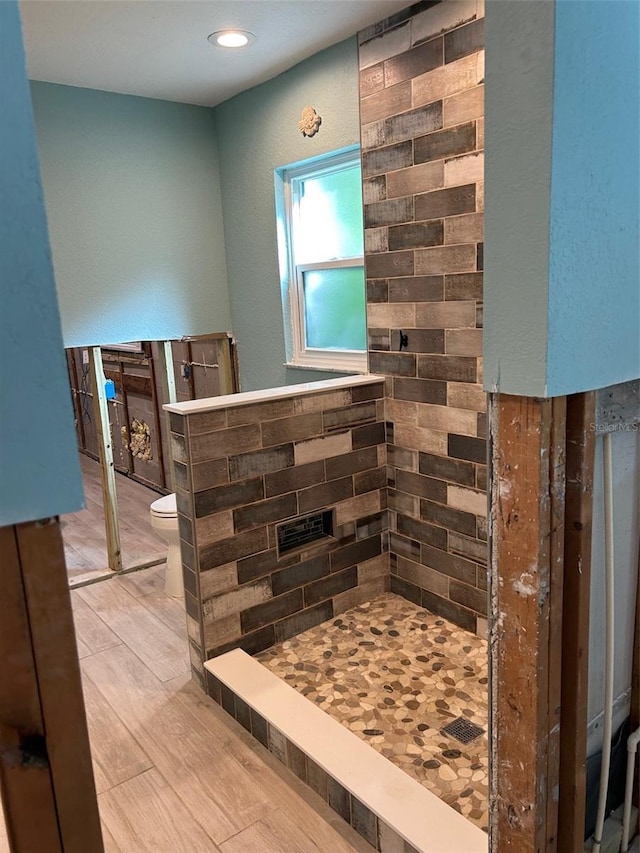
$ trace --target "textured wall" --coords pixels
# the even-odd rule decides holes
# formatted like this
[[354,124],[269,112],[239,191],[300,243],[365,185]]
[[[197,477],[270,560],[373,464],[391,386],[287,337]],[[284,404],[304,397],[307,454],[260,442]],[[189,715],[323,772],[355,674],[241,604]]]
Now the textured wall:
[[[324,378],[319,372],[287,369],[277,247],[274,184],[274,169],[355,144],[359,141],[357,61],[357,42],[350,39],[313,56],[289,71],[222,104],[215,109],[220,163],[228,278],[234,331],[238,340],[242,390],[273,387]],[[323,118],[319,134],[304,139],[297,126],[303,106],[312,105]]]
[[125,340],[157,339],[230,330],[224,241],[213,113],[210,109],[50,84],[32,83],[32,97],[65,347],[112,343]]
[[607,386],[640,377],[640,256],[638,251],[640,172],[640,72],[638,46],[640,5],[616,1],[605,3],[489,3],[487,9],[487,184],[486,227],[487,240],[485,380],[486,389],[529,396],[558,396]]
[[[202,661],[237,646],[252,654],[286,639],[388,589],[384,385],[380,382],[286,397],[197,414],[171,414],[172,440],[189,632],[194,671],[202,677]],[[276,526],[282,522],[326,510],[334,514],[333,536],[284,553],[278,552]]]
[[640,3],[618,1],[606,3],[555,3],[553,122],[551,172],[547,394],[551,396],[602,387],[640,377],[640,253],[637,246],[640,229]]
[[[370,370],[388,376],[387,412],[389,447],[391,589],[471,630],[484,630],[487,607],[486,578],[486,399],[481,387],[483,215],[483,7],[474,0],[438,4],[398,22],[398,17],[360,34],[360,74]],[[400,329],[407,335],[407,346],[399,353]]]
[[551,179],[551,102],[553,87],[553,37],[554,3],[489,3],[487,9],[486,69],[487,75],[486,97],[487,131],[486,181],[487,190],[485,228],[487,248],[485,302],[484,377],[486,389],[546,397],[546,342],[548,331],[549,206]]
[[18,10],[16,2],[2,2],[0,6],[0,56],[2,60],[0,79],[3,130],[0,136],[0,182],[2,201],[0,208],[0,405],[0,480],[2,484],[0,504],[0,526],[79,510],[83,504],[82,488],[49,246]]

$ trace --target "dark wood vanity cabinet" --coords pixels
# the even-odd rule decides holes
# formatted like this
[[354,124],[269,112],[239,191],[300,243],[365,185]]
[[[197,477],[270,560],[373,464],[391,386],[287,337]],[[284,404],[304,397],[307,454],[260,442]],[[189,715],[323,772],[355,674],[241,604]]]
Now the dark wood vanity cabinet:
[[[101,347],[102,361],[105,379],[113,382],[115,396],[108,401],[110,429],[114,461],[117,470],[162,493],[170,492],[170,465],[167,420],[161,406],[168,400],[163,341],[147,341],[134,345]],[[170,341],[176,400],[180,402],[234,393],[238,388],[235,342],[228,333],[221,333]],[[98,444],[95,425],[89,349],[84,346],[66,350],[79,450],[94,458],[98,459]]]

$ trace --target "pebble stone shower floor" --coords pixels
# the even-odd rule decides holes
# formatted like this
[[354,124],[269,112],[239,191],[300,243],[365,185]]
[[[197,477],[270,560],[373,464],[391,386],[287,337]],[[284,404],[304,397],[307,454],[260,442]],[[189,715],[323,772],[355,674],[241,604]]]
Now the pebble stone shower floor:
[[[486,641],[394,594],[387,593],[255,656],[260,662],[456,810],[486,831],[488,824],[488,662]],[[469,728],[466,720],[484,731],[466,745],[443,731],[443,727],[462,717],[462,729]]]

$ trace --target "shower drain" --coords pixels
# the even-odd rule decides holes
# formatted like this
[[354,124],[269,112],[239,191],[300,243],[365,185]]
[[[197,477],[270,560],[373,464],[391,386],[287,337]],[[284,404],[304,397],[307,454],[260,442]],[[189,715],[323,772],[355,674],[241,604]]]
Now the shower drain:
[[442,732],[454,738],[465,745],[470,743],[484,733],[484,729],[471,722],[465,717],[461,716],[454,720],[446,726],[442,728]]

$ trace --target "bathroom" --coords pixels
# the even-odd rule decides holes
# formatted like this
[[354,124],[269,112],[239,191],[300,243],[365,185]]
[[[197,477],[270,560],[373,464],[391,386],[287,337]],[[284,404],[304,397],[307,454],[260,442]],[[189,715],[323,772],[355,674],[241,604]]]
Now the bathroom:
[[[245,489],[263,474],[266,492],[258,494],[254,526],[268,510],[279,512],[274,495],[296,493],[301,515],[329,510],[335,517],[334,542],[278,557],[273,540],[276,515],[265,520],[269,544],[257,541],[255,557],[245,549],[216,558],[214,537],[201,531],[211,515],[225,532],[225,549],[249,534],[230,539],[240,512],[221,503],[219,513],[197,506],[207,494],[215,507],[217,482],[198,482],[193,513],[186,495],[181,520],[194,574],[188,574],[196,600],[189,597],[191,648],[198,678],[205,675],[198,662],[238,646],[279,668],[264,649],[304,631],[330,632],[330,619],[389,590],[417,614],[424,607],[471,632],[482,663],[475,677],[486,681],[486,629],[486,491],[485,398],[480,382],[482,280],[482,60],[481,21],[457,21],[467,53],[454,64],[463,84],[440,82],[435,59],[439,38],[401,58],[376,55],[383,38],[361,46],[360,80],[362,135],[369,371],[388,380],[383,413],[380,387],[375,391],[378,407],[365,406],[365,389],[355,385],[281,400],[248,402],[242,409],[229,408],[220,439],[236,424],[252,424],[257,416],[262,433],[292,444],[295,464],[281,471],[270,456],[260,468],[260,443],[241,448],[239,459],[246,460]],[[277,96],[257,90],[220,107],[219,149],[224,160],[231,148],[241,162],[252,164],[243,181],[265,208],[264,220],[272,216],[271,174],[285,159],[294,162],[308,156],[301,138],[288,158],[280,149],[270,159],[265,137],[251,133],[251,123],[284,123],[288,100],[328,73],[311,62],[304,79],[291,80]],[[459,169],[456,177],[444,179],[443,146],[424,156],[424,166],[404,170],[409,118],[394,119],[384,95],[376,98],[375,74],[384,58],[405,98],[411,76],[425,80],[443,98],[447,114],[437,126],[465,125],[469,138],[448,167]],[[410,767],[435,791],[443,770],[465,761],[464,773],[480,775],[471,796],[466,783],[448,801],[475,818],[474,829],[487,826],[487,690],[476,684],[481,699],[473,717],[484,721],[471,747],[441,735],[436,746],[422,747],[435,767]],[[405,202],[409,191],[434,200],[448,240],[463,245],[473,261],[451,266],[446,284],[441,261],[429,276],[409,268],[415,246],[429,246],[423,227],[413,225]],[[186,447],[177,412],[171,414],[182,482],[192,483],[192,465],[204,470],[206,459],[227,455],[215,432],[201,435],[197,450],[188,448],[196,432],[218,429],[212,420],[207,427],[190,426],[197,410],[189,408]],[[226,236],[228,273],[236,281],[251,281],[263,259],[260,240],[247,247],[247,234],[240,228]],[[290,366],[267,376],[263,339],[237,325],[241,372],[244,358],[261,367],[261,388],[303,381]],[[335,133],[331,148],[345,147],[345,119],[330,127],[330,113],[317,106],[323,120],[318,136]],[[237,191],[226,194],[223,176],[224,213],[240,223],[245,201]],[[415,113],[417,137],[433,119],[429,93]],[[246,294],[256,309],[249,321],[267,316],[266,294]],[[387,753],[392,747],[379,735],[359,735]],[[296,660],[280,670],[288,678],[303,665]],[[409,345],[399,354],[398,329],[405,329]],[[281,323],[281,308],[272,304],[273,322]],[[331,436],[336,430],[345,444],[331,447]],[[405,723],[409,742],[422,735]],[[388,481],[382,485],[377,471],[387,465]],[[427,428],[427,417],[439,418],[437,430]],[[434,141],[446,147],[446,129]],[[465,186],[464,200],[450,187]],[[308,692],[309,686],[299,679],[296,688]],[[336,657],[336,641],[325,648]],[[230,454],[229,471],[239,467]],[[327,768],[322,756],[311,759]],[[445,100],[448,84],[454,97]],[[380,732],[377,724],[364,730]]]
[[[348,450],[376,446],[378,463],[365,471],[387,467],[388,481],[371,480],[361,515],[344,521],[357,527],[365,519],[366,539],[380,537],[381,554],[389,554],[391,591],[464,628],[475,637],[487,636],[486,516],[486,397],[482,390],[483,138],[481,19],[473,2],[474,14],[451,24],[462,40],[425,32],[423,39],[441,39],[465,82],[447,90],[445,80],[438,99],[443,101],[442,134],[433,139],[434,151],[424,155],[418,185],[403,186],[406,150],[395,142],[394,133],[405,134],[388,105],[378,103],[375,70],[384,60],[393,74],[395,53],[378,58],[361,48],[360,90],[364,128],[359,125],[357,96],[350,102],[336,94],[347,72],[352,79],[353,42],[344,42],[305,62],[300,68],[218,107],[216,119],[222,210],[238,227],[225,232],[227,297],[221,286],[216,310],[222,331],[233,316],[243,390],[282,387],[329,377],[289,365],[279,296],[254,284],[269,277],[277,280],[273,179],[274,168],[355,144],[362,131],[371,373],[387,378],[385,392],[376,386],[375,411],[348,432],[376,425],[377,441]],[[115,96],[34,84],[34,103],[47,201],[53,206],[52,195],[72,192],[69,182],[53,181],[66,135],[94,109],[91,98],[108,100],[117,114]],[[399,201],[404,193],[434,193],[443,227],[443,240],[430,248]],[[292,100],[313,103],[323,117],[322,130],[313,140],[300,137],[289,105]],[[438,69],[419,64],[430,61],[425,50],[412,54],[409,62],[398,62],[398,97],[402,97],[411,79]],[[72,225],[54,213],[50,222],[56,263],[65,251],[63,230]],[[367,403],[360,384],[346,380],[351,399],[332,403],[330,411]],[[82,324],[77,302],[61,287],[64,322]],[[131,326],[120,330],[120,339],[145,337],[139,323],[143,305],[134,303]],[[257,221],[268,224],[262,232],[241,212],[248,199],[254,206]],[[53,105],[65,114],[58,127],[43,122]],[[124,300],[138,296],[110,293],[104,311]],[[336,392],[333,386],[301,395],[306,401]],[[162,331],[170,338],[185,333],[172,319]],[[193,637],[199,636],[200,610],[192,605]],[[460,125],[465,133],[447,139],[447,127]],[[395,336],[407,332],[408,343],[401,353]],[[421,248],[416,268],[410,265],[417,239]],[[185,308],[196,323],[198,308],[185,300]],[[97,229],[100,210],[85,217]],[[95,281],[96,295],[103,301],[106,289]],[[194,666],[202,677],[202,657],[194,655]],[[84,101],[83,111],[74,113],[73,100]],[[98,340],[109,340],[106,330],[94,330]],[[187,454],[182,462],[177,449],[176,464],[192,464]],[[385,574],[370,579],[373,591]],[[313,441],[317,432],[292,440]],[[451,192],[448,188],[465,187],[465,193]],[[212,152],[199,149],[204,162]],[[124,205],[123,198],[113,198],[113,205]],[[192,516],[186,505],[183,518]],[[380,144],[380,134],[391,134]]]
[[[461,342],[466,356],[452,360],[468,366],[468,380],[457,389],[468,398],[450,411],[460,422],[450,424],[450,433],[461,437],[463,445],[452,453],[471,455],[471,459],[451,458],[448,471],[427,473],[428,465],[447,464],[447,452],[417,442],[436,435],[418,426],[419,398],[432,401],[431,408],[446,401],[446,380],[418,379],[415,367],[423,338],[435,341],[435,353],[444,352],[444,323],[458,327],[444,299],[444,279],[438,295],[436,281],[430,282],[430,297],[437,305],[434,330],[415,322],[416,302],[424,313],[426,306],[417,292],[422,280],[392,282],[389,302],[380,302],[380,282],[371,281],[370,321],[373,346],[371,372],[392,378],[396,391],[385,416],[377,416],[381,429],[383,420],[395,421],[398,482],[389,493],[390,509],[381,503],[386,499],[386,482],[378,484],[378,503],[360,517],[376,516],[371,538],[392,537],[394,558],[394,592],[414,601],[435,596],[442,601],[441,615],[456,619],[466,629],[486,636],[485,477],[485,446],[476,424],[486,404],[477,367],[479,352],[476,307],[481,301],[481,273],[477,272],[478,227],[481,210],[482,157],[476,153],[460,166],[468,170],[463,183],[481,186],[473,194],[469,240],[473,239],[473,272],[456,278],[455,287],[468,287],[468,293],[458,292],[468,343]],[[241,227],[226,236],[226,274],[235,309],[234,332],[237,341],[242,389],[266,388],[320,380],[336,375],[287,366],[280,293],[251,285],[271,266],[270,279],[278,274],[273,191],[273,168],[353,145],[360,137],[357,82],[353,67],[354,43],[341,43],[285,75],[218,108],[217,128],[223,210],[230,221],[245,221],[254,238],[249,244]],[[66,142],[66,137],[51,138],[55,125],[65,123],[66,133],[73,133],[73,122],[85,121],[89,110],[97,107],[86,92],[34,84],[35,111],[46,186],[48,170],[58,169],[61,153],[53,144]],[[447,522],[462,528],[463,534],[451,527],[453,548],[464,549],[443,557],[453,563],[458,580],[449,596],[448,575],[421,567],[418,554],[423,540],[429,549],[429,525],[419,520],[421,499],[423,510],[450,512],[452,519],[441,519],[437,530],[448,536]],[[303,138],[294,122],[292,132],[283,134],[291,107],[302,97],[315,104],[324,121],[316,137]],[[378,348],[379,330],[403,326],[422,330],[409,335],[409,349],[399,356]],[[463,106],[476,134],[476,120],[482,116],[482,79],[479,67],[475,76],[467,75],[472,103]],[[480,502],[478,517],[452,505],[446,509],[446,482],[458,484],[459,499]],[[348,72],[353,82],[352,99],[339,98],[335,90]],[[247,193],[261,204],[252,220],[242,220],[242,212],[250,202]],[[382,475],[388,461],[382,455],[387,437],[382,433],[378,440],[381,453],[374,470]],[[482,48],[477,36],[463,65],[476,64]],[[372,191],[386,178],[370,169],[365,185]],[[426,190],[443,185],[434,175],[442,156],[433,154],[439,160],[428,183],[416,190]],[[422,491],[435,483],[440,491],[433,502]],[[383,211],[373,204],[366,213],[382,223]],[[242,193],[232,164],[243,162]],[[119,105],[115,95],[101,94],[102,100],[112,102],[111,117]],[[274,329],[274,334],[256,335],[255,322],[260,317],[261,328]],[[380,573],[369,589],[383,592],[383,578]],[[366,232],[368,240],[381,237],[379,225]],[[138,324],[131,327],[128,337],[140,337],[143,333]],[[460,125],[463,117],[452,114],[443,121]],[[67,227],[53,218],[52,238],[56,246],[56,227]],[[70,184],[55,184],[61,194],[72,192]],[[73,152],[76,162],[90,157],[90,152]],[[482,140],[474,137],[471,151],[476,152]],[[393,518],[392,532],[388,534],[387,511]],[[423,472],[418,471],[418,454],[422,451]],[[256,134],[251,126],[251,115],[261,130]],[[45,115],[55,108],[56,112],[45,126]],[[471,209],[467,207],[450,209],[460,215]],[[105,213],[91,210],[91,220]],[[415,77],[424,72],[424,67],[416,66]],[[448,431],[437,433],[446,443]],[[472,33],[480,28],[470,20]],[[464,91],[458,102],[469,100]],[[109,341],[106,332],[97,339]],[[449,351],[458,354],[450,340]],[[472,439],[464,446],[464,435]],[[412,289],[417,294],[408,302]]]

